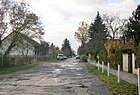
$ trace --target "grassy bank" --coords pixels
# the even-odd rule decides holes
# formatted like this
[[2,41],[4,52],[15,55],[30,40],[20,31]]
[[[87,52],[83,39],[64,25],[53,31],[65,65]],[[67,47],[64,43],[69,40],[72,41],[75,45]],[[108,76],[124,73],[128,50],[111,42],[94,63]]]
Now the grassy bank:
[[107,73],[107,72],[102,73],[101,70],[99,72],[98,69],[95,67],[92,66],[94,65],[86,64],[87,68],[96,75],[97,75],[99,79],[103,81],[108,88],[110,92],[114,95],[138,95],[138,90],[137,86],[131,84],[123,80],[120,80],[120,83],[116,82],[118,81],[116,76],[112,75],[111,74],[108,78]]

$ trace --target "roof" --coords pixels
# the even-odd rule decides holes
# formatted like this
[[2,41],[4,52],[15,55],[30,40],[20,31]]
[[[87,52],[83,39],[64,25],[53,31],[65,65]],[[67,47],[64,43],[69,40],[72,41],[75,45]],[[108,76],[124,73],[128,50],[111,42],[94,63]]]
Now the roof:
[[[34,46],[40,46],[40,44],[36,41],[32,39],[26,35],[22,33],[19,33],[19,36],[25,40],[27,41]],[[15,32],[12,32],[1,41],[4,41],[5,40]]]

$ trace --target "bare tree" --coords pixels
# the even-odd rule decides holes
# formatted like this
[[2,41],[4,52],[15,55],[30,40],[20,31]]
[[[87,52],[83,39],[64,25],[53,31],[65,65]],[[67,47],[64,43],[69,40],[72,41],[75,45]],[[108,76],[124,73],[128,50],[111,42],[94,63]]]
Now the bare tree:
[[6,20],[7,15],[8,11],[8,7],[10,4],[11,3],[7,0],[1,0],[0,3],[0,48],[1,46],[3,38],[4,40],[5,35],[7,32],[8,22]]
[[111,16],[107,15],[104,15],[103,19],[106,26],[107,27],[108,35],[109,38],[114,39],[118,38],[123,35],[123,30],[126,24],[126,20],[124,19],[120,19],[118,15],[109,15]]

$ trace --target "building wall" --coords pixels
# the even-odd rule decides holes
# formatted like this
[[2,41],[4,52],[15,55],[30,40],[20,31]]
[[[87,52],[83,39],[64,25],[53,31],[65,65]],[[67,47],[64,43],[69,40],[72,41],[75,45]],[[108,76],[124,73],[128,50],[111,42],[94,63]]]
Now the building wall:
[[133,69],[133,73],[136,74],[137,74],[137,69],[135,67],[135,58],[136,60],[135,56],[136,57],[134,53],[132,53],[132,59]]
[[[129,72],[128,71],[128,54],[123,54],[123,71]],[[137,74],[137,69],[135,67],[135,55],[136,54],[132,53],[132,68],[133,72],[131,73],[136,74]]]
[[123,54],[123,71],[129,72],[128,71],[128,54]]

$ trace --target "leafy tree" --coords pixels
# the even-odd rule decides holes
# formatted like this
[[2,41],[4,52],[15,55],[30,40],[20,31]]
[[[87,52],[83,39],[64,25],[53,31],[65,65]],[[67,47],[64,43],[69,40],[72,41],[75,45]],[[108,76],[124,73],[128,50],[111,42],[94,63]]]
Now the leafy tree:
[[86,54],[86,44],[89,40],[89,32],[88,34],[89,30],[88,32],[89,26],[86,22],[83,21],[79,23],[78,31],[76,32],[75,33],[75,37],[77,40],[78,41],[82,44],[81,45],[78,49],[78,53],[79,55]]
[[66,38],[63,43],[62,46],[61,50],[64,54],[65,55],[68,57],[68,56],[72,56],[72,51],[70,43],[68,39]]
[[48,54],[49,50],[49,43],[44,41],[41,41],[40,50],[40,55],[43,55],[44,56]]
[[78,49],[77,53],[79,54],[77,55],[82,55],[86,54],[86,52],[85,47],[81,46],[79,46]]
[[57,54],[61,52],[59,48],[59,47],[56,46],[52,43],[50,46],[49,50],[49,54],[53,55],[53,58],[55,58]]
[[94,53],[99,52],[101,52],[103,50],[104,46],[104,42],[106,39],[106,33],[107,35],[106,30],[105,24],[103,24],[103,21],[98,11],[97,14],[97,15],[93,24],[92,22],[89,29],[89,35],[90,39],[88,43],[87,44],[87,48],[88,50],[86,51]]
[[14,49],[16,47],[21,44],[23,40],[21,35],[20,35],[21,33],[28,36],[28,37],[33,38],[39,38],[40,40],[41,36],[39,36],[43,34],[43,27],[41,22],[38,16],[30,11],[27,4],[25,2],[15,3],[17,2],[12,2],[11,6],[8,8],[10,8],[9,15],[9,27],[10,25],[9,31],[12,31],[13,32],[13,36],[12,39],[10,39],[8,48],[7,49],[5,52],[4,56],[8,55],[12,49]]
[[72,49],[72,56],[76,56],[76,52]]
[[86,22],[82,21],[83,22],[80,22],[78,29],[77,33],[76,31],[75,33],[75,37],[77,40],[78,41],[82,44],[80,45],[84,47],[85,45],[89,40],[88,30],[89,28],[88,24]]
[[137,63],[140,63],[140,51],[139,53],[140,49],[140,5],[138,5],[136,10],[134,12],[133,10],[132,17],[129,18],[129,21],[127,25],[127,30],[125,32],[125,36],[132,39],[133,41],[134,39],[134,45],[136,48]]
[[118,51],[122,49],[123,48],[123,44],[121,40],[117,39],[115,40],[110,40],[106,41],[106,43],[104,45],[108,55],[108,58],[110,58],[112,53],[115,53],[115,51]]

